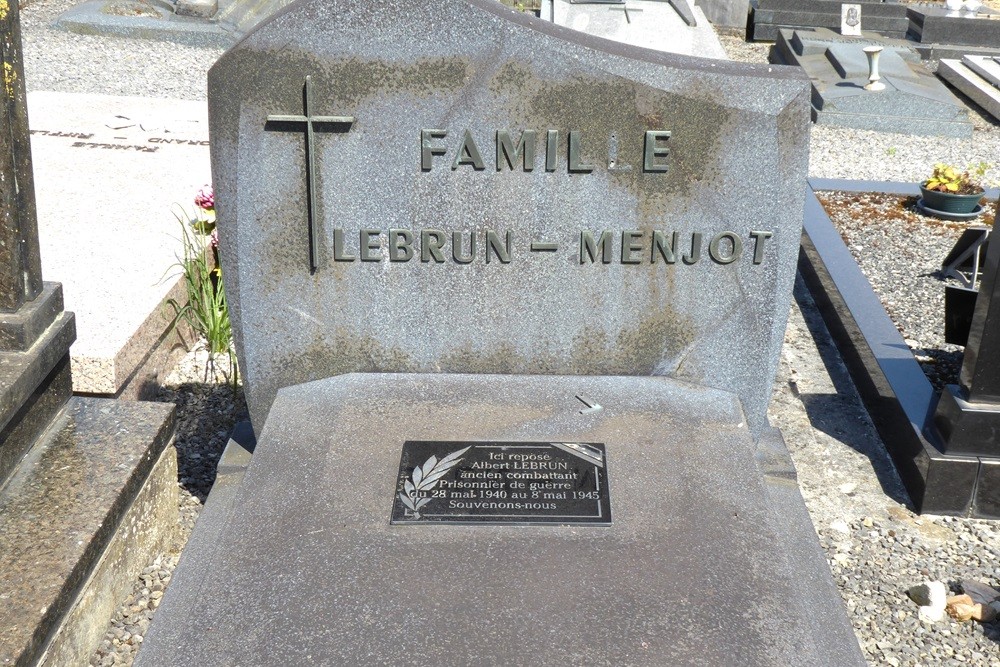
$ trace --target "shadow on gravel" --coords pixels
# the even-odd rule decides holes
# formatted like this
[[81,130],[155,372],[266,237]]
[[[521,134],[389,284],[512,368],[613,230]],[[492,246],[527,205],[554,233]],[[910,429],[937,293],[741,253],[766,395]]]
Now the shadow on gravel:
[[156,401],[174,403],[177,407],[176,445],[178,462],[178,476],[180,485],[203,504],[215,482],[218,463],[233,427],[239,421],[249,418],[242,387],[233,388],[230,384],[189,383],[161,389]]
[[869,460],[884,493],[893,500],[910,508],[914,508],[891,459],[886,449],[869,418],[859,419],[853,417],[858,412],[867,413],[847,369],[818,309],[801,276],[797,274],[794,292],[794,297],[801,310],[805,322],[835,389],[836,394],[800,393],[793,387],[794,392],[802,402],[812,426],[866,456]]

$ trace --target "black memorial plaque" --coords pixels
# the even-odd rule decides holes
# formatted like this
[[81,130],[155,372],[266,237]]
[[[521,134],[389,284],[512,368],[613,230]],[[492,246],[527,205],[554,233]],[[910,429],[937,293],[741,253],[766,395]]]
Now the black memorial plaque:
[[391,524],[417,524],[444,523],[508,525],[548,523],[611,526],[611,516],[605,445],[600,443],[411,441],[406,441],[403,446],[391,517]]

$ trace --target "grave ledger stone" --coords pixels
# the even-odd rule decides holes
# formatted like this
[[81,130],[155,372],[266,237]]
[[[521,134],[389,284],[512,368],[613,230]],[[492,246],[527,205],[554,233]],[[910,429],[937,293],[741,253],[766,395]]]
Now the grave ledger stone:
[[670,56],[568,31],[485,0],[343,2],[315,0],[295,3],[222,57],[209,76],[210,118],[223,265],[258,443],[244,477],[231,473],[211,498],[141,651],[138,664],[722,664],[861,664],[860,654],[796,487],[783,445],[764,419],[795,273],[805,184],[809,87],[797,71]]
[[[299,11],[283,13],[217,63],[210,73],[210,123],[223,264],[253,427],[259,432],[278,388],[351,371],[666,375],[733,391],[742,398],[753,433],[762,429],[789,306],[801,222],[807,131],[798,115],[808,98],[798,74],[655,54],[541,24],[497,6],[460,7],[443,32],[425,8],[411,14],[388,2],[317,5],[323,27]],[[385,18],[403,10],[407,21]]]

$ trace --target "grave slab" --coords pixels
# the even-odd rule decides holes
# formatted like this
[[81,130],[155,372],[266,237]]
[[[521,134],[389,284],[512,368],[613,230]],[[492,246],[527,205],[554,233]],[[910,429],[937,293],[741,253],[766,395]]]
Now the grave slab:
[[665,375],[737,390],[755,433],[763,427],[786,320],[800,231],[807,153],[807,85],[797,70],[676,56],[587,36],[484,0],[415,6],[382,0],[374,3],[318,2],[301,4],[262,26],[219,60],[209,74],[209,99],[221,251],[235,336],[255,431],[262,425],[277,388],[354,371]]
[[[841,603],[821,561],[822,599],[805,605],[782,532],[755,456],[757,450],[735,395],[662,378],[351,374],[281,390],[213,549],[186,552],[135,663],[139,667],[188,664],[433,664],[437,665],[676,664],[864,664],[844,616],[816,625],[816,609],[838,609]],[[403,487],[397,473],[404,441],[451,441],[456,452],[474,443],[603,443],[613,522],[610,526],[389,525],[393,502]],[[513,449],[496,448],[511,479],[543,478],[547,473]],[[453,503],[532,504],[517,498],[455,501],[457,495],[425,504],[427,513]],[[478,470],[458,461],[453,479],[472,479]],[[581,414],[580,395],[601,409]]]
[[993,57],[966,55],[961,60],[951,59],[944,59],[939,62],[938,75],[968,97],[994,118],[1000,119],[1000,63]]
[[[884,45],[875,35],[865,34],[861,38],[840,36],[827,29],[815,30],[782,30],[770,56],[773,62],[799,65],[809,77],[812,84],[812,116],[817,123],[896,133],[964,138],[971,136],[973,127],[966,106],[920,63],[920,56],[913,49]],[[879,62],[879,72],[886,89],[872,92],[864,88],[869,81],[869,68],[863,48],[872,45],[883,46]]]
[[199,47],[229,47],[259,23],[289,4],[290,0],[149,0],[89,0],[73,6],[61,14],[53,23],[54,27],[81,35],[98,35],[127,38],[163,40]]
[[211,180],[205,103],[45,92],[32,92],[28,99],[43,266],[46,278],[62,282],[66,308],[77,314],[77,339],[71,351],[75,392],[118,397],[128,386],[137,397],[194,337],[168,333],[172,311],[165,303],[170,297],[183,301],[185,296],[175,263],[180,252],[181,226],[170,210],[177,203],[189,210],[196,191]]

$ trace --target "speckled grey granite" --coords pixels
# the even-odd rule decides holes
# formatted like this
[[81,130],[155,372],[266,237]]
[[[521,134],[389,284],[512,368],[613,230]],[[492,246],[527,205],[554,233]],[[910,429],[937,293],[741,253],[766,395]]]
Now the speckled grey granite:
[[[277,388],[351,371],[667,375],[738,391],[754,431],[762,426],[786,321],[800,233],[808,148],[808,88],[799,70],[674,56],[590,37],[505,8],[492,0],[447,0],[435,2],[312,0],[287,7],[226,53],[209,73],[210,128],[223,268],[254,429],[260,429]],[[268,116],[302,114],[304,77],[312,76],[312,113],[357,117],[353,126],[318,127],[315,137],[319,269],[310,276],[304,132],[287,123],[268,122]],[[497,169],[496,132],[510,130],[514,142],[529,128],[539,132],[534,171]],[[695,264],[649,262],[651,232],[679,233],[678,248],[691,246],[694,233],[703,235],[700,259]],[[644,132],[671,131],[667,173],[643,171]],[[725,265],[709,259],[708,240],[730,230],[745,246],[738,260]],[[415,232],[416,257],[406,262],[388,261],[388,230],[397,228]],[[581,261],[581,232],[612,240],[609,263]],[[478,144],[485,168],[452,167],[466,129]],[[593,165],[592,173],[568,173],[567,132],[582,132],[582,162]],[[421,231],[443,231],[442,261],[422,256]],[[463,256],[474,231],[479,252],[469,265],[453,259],[452,233],[461,234]],[[510,264],[485,251],[490,229],[503,241],[511,233]],[[448,136],[431,140],[432,167],[421,168],[421,130],[437,128]],[[620,262],[622,233],[637,231],[637,264]],[[555,171],[545,170],[546,132],[559,131]],[[359,233],[373,232],[371,261],[359,261]],[[761,263],[754,263],[753,230],[774,234],[761,245]],[[334,261],[337,229],[353,261]],[[531,252],[534,242],[557,244],[554,252]]]
[[47,438],[32,448],[0,492],[0,629],[0,664],[34,664],[49,636],[73,604],[78,592],[116,531],[123,516],[146,481],[147,475],[169,442],[173,431],[173,405],[73,398],[49,430]]
[[[800,569],[787,563],[788,522],[775,519],[765,478],[755,462],[755,446],[735,395],[662,378],[456,375],[452,374],[349,374],[280,391],[236,496],[219,508],[228,514],[213,541],[192,541],[143,644],[135,665],[370,665],[767,664],[830,665],[814,609],[802,603]],[[613,526],[390,526],[389,522],[402,443],[410,439],[582,442],[606,443]],[[841,609],[823,567],[827,597],[809,600],[833,616]],[[850,643],[838,652],[838,665],[863,664]],[[603,407],[582,416],[578,394]]]

